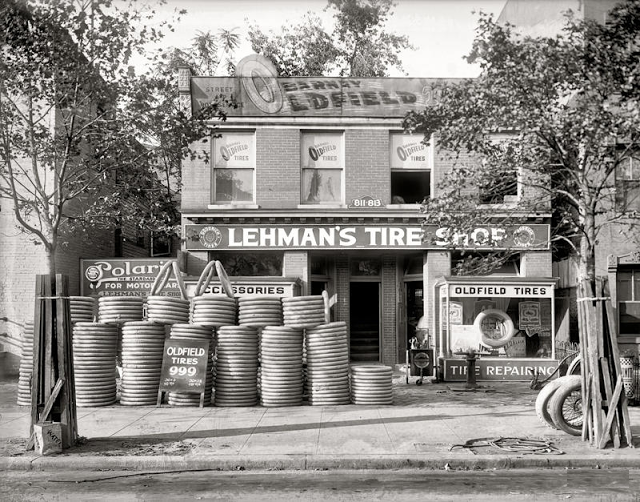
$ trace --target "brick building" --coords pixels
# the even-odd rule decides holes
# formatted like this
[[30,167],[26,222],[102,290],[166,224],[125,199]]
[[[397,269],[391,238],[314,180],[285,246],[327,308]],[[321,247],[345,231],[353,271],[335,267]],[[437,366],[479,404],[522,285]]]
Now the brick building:
[[[400,78],[357,79],[322,77],[279,78],[268,61],[254,54],[238,64],[238,77],[190,77],[187,69],[181,73],[180,88],[184,99],[191,99],[194,110],[219,95],[234,96],[240,103],[210,142],[211,162],[191,161],[184,162],[182,202],[183,236],[182,266],[192,282],[211,259],[221,261],[235,286],[248,294],[315,295],[327,290],[332,302],[332,319],[348,322],[352,362],[403,363],[411,346],[432,350],[431,357],[440,357],[446,379],[464,379],[464,360],[455,352],[478,345],[486,338],[495,357],[486,359],[481,369],[483,377],[530,379],[529,367],[545,372],[554,365],[555,334],[569,335],[562,321],[566,312],[556,311],[547,215],[521,216],[505,227],[478,228],[469,235],[449,235],[445,229],[425,228],[433,239],[422,240],[420,201],[435,194],[437,180],[451,167],[451,160],[433,144],[424,146],[421,137],[404,134],[400,123],[407,110],[424,107],[438,98],[436,79]],[[447,246],[453,238],[459,246],[480,249],[507,247],[519,249],[520,258],[490,277],[451,277],[454,255]],[[509,333],[499,333],[504,320],[514,324]]]

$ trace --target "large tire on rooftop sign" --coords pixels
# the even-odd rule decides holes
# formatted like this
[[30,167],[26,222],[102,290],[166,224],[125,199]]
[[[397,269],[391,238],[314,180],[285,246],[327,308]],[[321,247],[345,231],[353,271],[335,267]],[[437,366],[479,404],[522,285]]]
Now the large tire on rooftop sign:
[[572,375],[564,377],[564,381],[560,387],[552,396],[548,405],[548,409],[554,424],[557,428],[571,435],[578,436],[582,434],[583,417],[582,396],[582,380],[580,375]]

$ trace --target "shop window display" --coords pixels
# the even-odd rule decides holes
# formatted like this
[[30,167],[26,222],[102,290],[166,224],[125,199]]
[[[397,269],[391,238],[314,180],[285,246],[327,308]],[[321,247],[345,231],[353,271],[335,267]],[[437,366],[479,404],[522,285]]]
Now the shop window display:
[[328,205],[339,205],[343,203],[344,148],[343,143],[343,134],[339,132],[303,132],[301,140],[301,204]]
[[532,285],[495,281],[495,283],[474,283],[452,284],[447,287],[441,286],[441,314],[440,327],[449,358],[472,349],[491,357],[506,358],[553,358],[554,337],[553,288],[552,284],[545,285],[539,284]]
[[230,132],[213,139],[213,149],[212,204],[224,204],[253,203],[255,193],[255,136],[253,132]]
[[420,135],[409,135],[393,131],[390,135],[390,166],[391,204],[419,204],[430,197],[431,186],[432,147],[423,143]]

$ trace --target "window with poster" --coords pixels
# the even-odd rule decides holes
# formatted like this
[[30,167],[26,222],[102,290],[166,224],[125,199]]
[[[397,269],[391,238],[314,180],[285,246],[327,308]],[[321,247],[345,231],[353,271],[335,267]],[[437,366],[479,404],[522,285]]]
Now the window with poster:
[[439,286],[441,347],[447,357],[453,357],[472,349],[490,357],[507,358],[530,358],[555,359],[554,336],[554,301],[555,281],[520,277],[500,277],[453,277],[443,279]]
[[422,142],[424,137],[420,135],[405,134],[401,132],[391,132],[390,137],[391,201],[391,205],[414,204],[420,204],[425,199],[429,198],[431,193],[431,174],[433,151],[432,144],[427,145]]
[[212,179],[211,202],[215,205],[242,205],[253,204],[255,199],[255,132],[225,132],[218,137],[214,138],[212,142]]
[[301,140],[301,205],[344,205],[344,134],[340,132],[319,132],[307,131],[302,133]]

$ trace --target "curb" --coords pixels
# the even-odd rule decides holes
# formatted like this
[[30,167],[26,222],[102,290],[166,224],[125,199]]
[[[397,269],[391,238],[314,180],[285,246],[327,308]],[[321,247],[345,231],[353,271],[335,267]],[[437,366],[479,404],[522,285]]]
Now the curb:
[[423,456],[409,458],[405,456],[393,455],[367,456],[277,455],[262,455],[240,456],[236,455],[208,457],[188,456],[68,456],[64,455],[16,457],[0,457],[0,471],[120,470],[131,471],[178,471],[201,470],[236,471],[253,470],[299,470],[303,471],[324,470],[393,470],[410,469],[433,470],[498,470],[521,469],[640,469],[640,458],[622,457],[607,458],[578,456],[574,455],[511,457],[492,455],[479,455],[464,459],[446,456],[429,457]]

